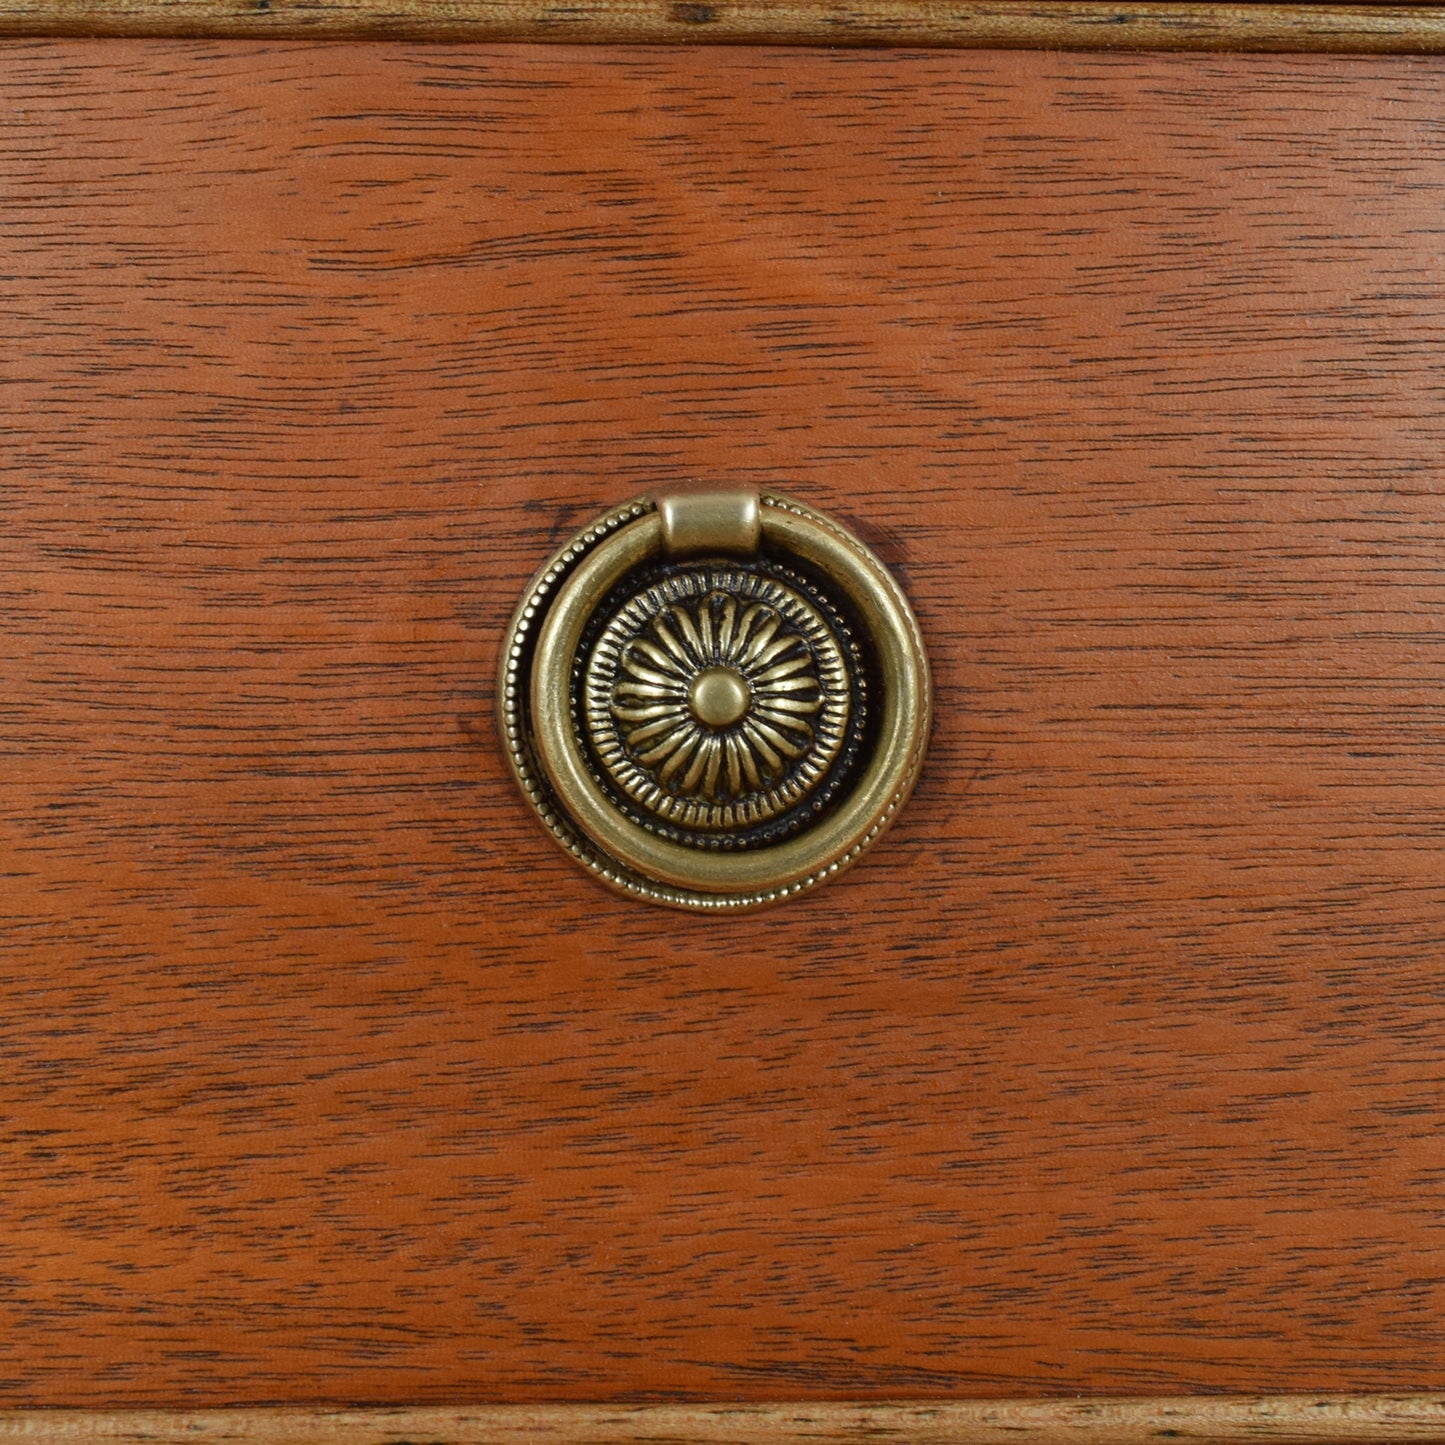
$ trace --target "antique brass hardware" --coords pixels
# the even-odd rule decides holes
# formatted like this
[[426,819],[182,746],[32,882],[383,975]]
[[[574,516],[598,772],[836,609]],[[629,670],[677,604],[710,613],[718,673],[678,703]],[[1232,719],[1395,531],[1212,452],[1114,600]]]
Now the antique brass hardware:
[[503,649],[500,685],[502,734],[513,772],[544,823],[571,854],[616,889],[675,907],[732,911],[779,901],[843,870],[875,840],[910,795],[921,764],[931,716],[928,668],[916,621],[898,584],[859,539],[814,511],[779,495],[732,490],[682,493],[631,502],[609,512],[568,542],[532,580],[514,616]]

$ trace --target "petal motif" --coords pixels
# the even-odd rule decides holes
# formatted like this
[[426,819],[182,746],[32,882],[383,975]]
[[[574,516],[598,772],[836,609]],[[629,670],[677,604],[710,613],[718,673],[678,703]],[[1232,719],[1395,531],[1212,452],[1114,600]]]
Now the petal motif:
[[[836,646],[827,635],[808,630],[806,602],[774,584],[757,585],[746,578],[732,591],[727,572],[712,571],[709,586],[690,592],[659,584],[654,608],[638,617],[635,631],[618,638],[607,706],[625,757],[620,765],[634,769],[632,789],[656,788],[670,817],[700,817],[720,808],[740,820],[756,820],[806,794],[825,763],[810,755],[821,737],[825,760],[838,746],[837,702],[829,703],[822,681],[824,662],[815,647],[835,647],[827,665],[837,671]],[[737,720],[713,725],[692,710],[691,689],[701,674],[713,668],[730,668],[746,686],[747,709]]]

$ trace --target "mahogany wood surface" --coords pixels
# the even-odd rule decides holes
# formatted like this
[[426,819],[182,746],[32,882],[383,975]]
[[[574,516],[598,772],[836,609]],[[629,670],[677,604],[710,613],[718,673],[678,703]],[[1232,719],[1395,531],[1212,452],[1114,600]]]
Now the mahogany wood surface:
[[1276,4],[1261,0],[1159,0],[1143,5],[1121,5],[1109,0],[744,0],[467,0],[0,0],[0,36],[285,38],[575,43],[770,44],[887,47],[976,47],[1359,53],[1437,53],[1445,51],[1445,6],[1418,3]]
[[[0,489],[0,1393],[9,1406],[872,1399],[1432,1389],[1445,1371],[1441,961],[1445,958],[1445,482],[1441,61],[34,41],[8,45],[0,71],[5,429]],[[619,498],[693,479],[779,486],[855,527],[905,579],[933,654],[938,729],[917,795],[888,838],[846,878],[771,913],[701,920],[612,897],[554,848],[512,788],[494,732],[496,642],[528,574],[567,533]]]

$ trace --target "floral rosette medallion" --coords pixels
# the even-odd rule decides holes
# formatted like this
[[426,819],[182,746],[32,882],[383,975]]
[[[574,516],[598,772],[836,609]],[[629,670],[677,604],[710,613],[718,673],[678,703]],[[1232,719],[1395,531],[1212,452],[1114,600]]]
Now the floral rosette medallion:
[[583,691],[586,726],[598,777],[634,818],[651,829],[700,847],[748,847],[785,835],[825,805],[846,772],[845,762],[864,721],[866,689],[857,651],[835,610],[807,583],[754,569],[724,564],[678,569],[633,593],[607,621],[588,656]]

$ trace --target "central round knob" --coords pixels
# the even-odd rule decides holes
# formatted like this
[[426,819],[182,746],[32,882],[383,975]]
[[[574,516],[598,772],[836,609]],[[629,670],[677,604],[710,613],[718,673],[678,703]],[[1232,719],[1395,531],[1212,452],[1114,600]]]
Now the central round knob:
[[740,721],[747,713],[752,696],[747,683],[739,672],[729,667],[712,667],[698,674],[692,681],[688,690],[688,704],[695,718],[706,725],[717,728],[730,726]]

